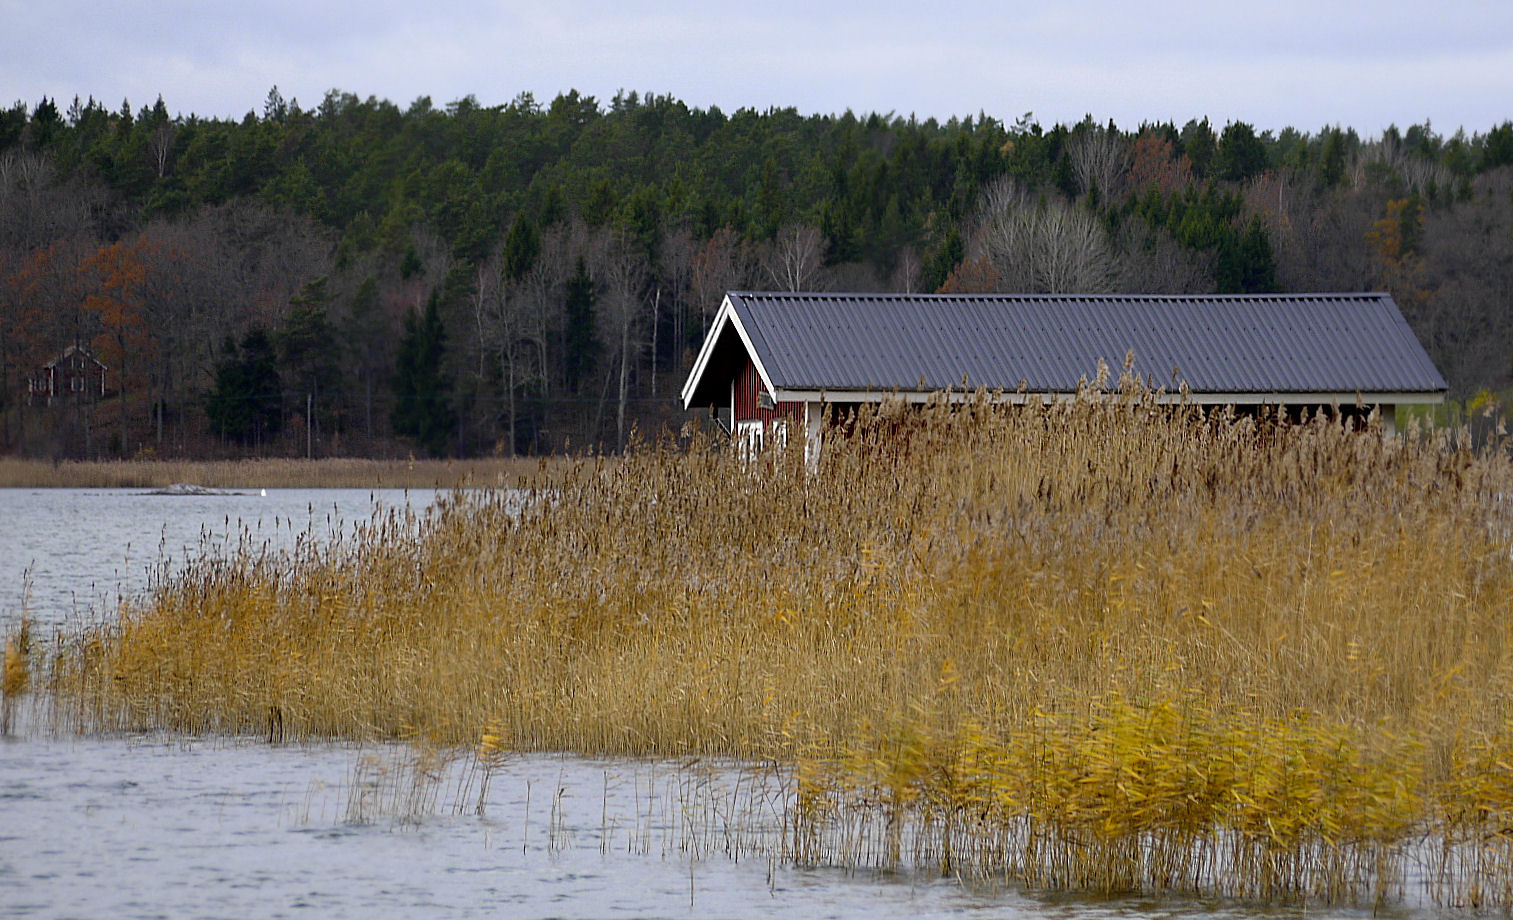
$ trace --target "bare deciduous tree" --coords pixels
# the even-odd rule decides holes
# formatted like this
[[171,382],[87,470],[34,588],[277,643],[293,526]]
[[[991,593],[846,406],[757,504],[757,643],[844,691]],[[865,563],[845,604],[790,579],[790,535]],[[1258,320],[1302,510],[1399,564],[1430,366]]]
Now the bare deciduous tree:
[[290,300],[304,284],[329,272],[334,242],[332,232],[309,219],[279,212],[250,199],[238,199],[228,204],[203,210],[193,218],[212,239],[218,262],[217,269],[225,300],[245,312],[232,323],[233,328],[244,326],[249,319],[273,329],[281,322]]
[[1068,145],[1068,154],[1073,171],[1081,189],[1086,194],[1096,187],[1105,200],[1113,200],[1121,191],[1124,178],[1130,167],[1131,151],[1128,143],[1118,133],[1096,125],[1085,125],[1076,132]]
[[17,149],[0,152],[0,243],[29,248],[46,245],[62,238],[76,236],[90,231],[92,209],[103,197],[103,192],[78,178],[62,183],[58,181],[50,158],[43,154]]
[[190,399],[211,386],[212,356],[220,340],[227,334],[226,318],[220,306],[222,295],[213,270],[218,261],[211,248],[214,243],[195,222],[155,222],[142,235],[154,244],[145,252],[148,265],[142,309],[149,328],[155,330],[148,381],[152,389],[156,448],[159,452],[174,445],[165,443],[165,414],[181,418]]
[[777,289],[790,292],[821,290],[825,289],[824,257],[829,245],[824,235],[817,227],[800,224],[789,224],[782,228],[766,249],[762,261],[768,277]]
[[1213,293],[1215,289],[1213,270],[1214,256],[1212,252],[1200,252],[1182,245],[1165,229],[1153,227],[1137,216],[1124,221],[1118,239],[1120,268],[1117,284],[1119,290],[1131,293],[1160,294],[1194,294]]
[[751,253],[747,245],[732,228],[724,227],[714,233],[694,257],[690,282],[692,292],[701,313],[701,335],[707,331],[707,324],[717,311],[726,292],[743,288],[750,283],[754,274]]
[[173,122],[167,120],[159,122],[148,139],[147,148],[150,164],[153,168],[159,180],[167,175],[168,166],[177,136],[178,128]]
[[514,455],[520,442],[521,393],[538,389],[548,376],[545,364],[547,331],[544,324],[550,301],[551,265],[540,258],[518,281],[510,281],[504,270],[504,253],[497,248],[478,269],[473,298],[478,312],[479,334],[486,356],[497,368],[504,401],[505,431],[500,444],[508,455]]
[[[661,307],[662,313],[670,318],[672,339],[671,348],[673,367],[686,368],[686,362],[698,344],[693,335],[694,313],[698,308],[693,286],[696,258],[701,250],[700,244],[687,228],[679,227],[662,233],[658,257],[662,278],[666,281],[665,299]],[[655,395],[658,345],[666,350],[666,344],[657,342],[654,334],[653,357],[653,395]]]
[[616,424],[617,449],[623,451],[626,443],[626,411],[629,395],[630,372],[642,345],[640,337],[648,312],[642,296],[648,274],[648,267],[643,259],[626,240],[606,234],[596,247],[598,258],[598,275],[603,294],[599,303],[601,322],[599,329],[604,347],[611,358],[611,367],[618,376]]
[[1406,149],[1395,135],[1385,133],[1380,140],[1363,144],[1346,170],[1351,184],[1357,191],[1371,184],[1372,169],[1384,169],[1394,172],[1409,191],[1426,195],[1433,189],[1443,192],[1453,187],[1454,175],[1442,160],[1418,155]]
[[1034,197],[1010,179],[1000,179],[985,189],[979,205],[977,231],[973,234],[968,258],[986,258],[998,275],[999,291],[1033,293],[1103,293],[1114,289],[1118,275],[1117,257],[1105,231],[1093,215],[1051,194]]
[[[1357,291],[1371,288],[1373,268],[1365,240],[1384,198],[1347,189],[1321,189],[1310,183],[1300,183],[1281,190],[1280,199],[1276,189],[1261,185],[1246,200],[1246,216],[1259,216],[1270,235],[1277,271],[1277,281],[1284,291]],[[1286,217],[1277,206],[1279,199],[1286,209]]]
[[[1513,225],[1513,165],[1486,171],[1472,183],[1470,198],[1450,208],[1429,209],[1422,246],[1423,282],[1434,294],[1403,309],[1453,387],[1466,389],[1513,377]],[[1415,317],[1410,312],[1415,305],[1428,310],[1428,316]]]
[[911,246],[904,246],[899,250],[890,279],[890,290],[905,293],[915,293],[922,266],[921,260],[915,249]]

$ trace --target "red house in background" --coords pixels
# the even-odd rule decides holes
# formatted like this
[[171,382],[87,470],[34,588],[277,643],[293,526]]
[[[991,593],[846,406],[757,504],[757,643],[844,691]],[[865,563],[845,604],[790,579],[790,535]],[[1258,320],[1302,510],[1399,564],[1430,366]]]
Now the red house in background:
[[106,395],[107,366],[93,355],[88,348],[74,343],[41,367],[28,382],[28,404],[50,406],[55,400],[74,398],[84,402],[93,402]]

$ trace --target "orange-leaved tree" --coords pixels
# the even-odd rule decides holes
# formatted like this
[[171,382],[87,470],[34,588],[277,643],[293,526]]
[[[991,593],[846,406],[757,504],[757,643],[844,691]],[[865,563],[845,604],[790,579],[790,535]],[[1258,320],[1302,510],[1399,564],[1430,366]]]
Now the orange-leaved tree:
[[1433,354],[1442,351],[1446,330],[1442,329],[1433,291],[1427,277],[1425,260],[1420,250],[1426,223],[1423,203],[1417,194],[1405,198],[1389,200],[1384,217],[1374,222],[1371,230],[1366,233],[1366,241],[1379,268],[1378,279],[1392,294],[1416,332],[1427,339],[1425,343]]
[[139,365],[145,366],[155,342],[144,318],[143,290],[147,277],[146,255],[151,252],[151,244],[143,238],[132,244],[118,242],[108,245],[82,263],[79,271],[93,279],[84,303],[85,309],[97,315],[103,329],[95,341],[95,348],[109,366],[117,370],[119,410],[119,447],[123,452],[128,447],[126,394],[136,380],[131,374]]

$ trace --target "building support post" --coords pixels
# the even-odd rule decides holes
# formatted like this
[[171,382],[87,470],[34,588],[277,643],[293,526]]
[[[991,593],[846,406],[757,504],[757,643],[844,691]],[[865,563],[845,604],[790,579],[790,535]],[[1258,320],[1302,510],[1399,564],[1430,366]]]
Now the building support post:
[[807,401],[803,403],[804,453],[806,467],[812,472],[817,469],[822,445],[822,437],[823,403]]

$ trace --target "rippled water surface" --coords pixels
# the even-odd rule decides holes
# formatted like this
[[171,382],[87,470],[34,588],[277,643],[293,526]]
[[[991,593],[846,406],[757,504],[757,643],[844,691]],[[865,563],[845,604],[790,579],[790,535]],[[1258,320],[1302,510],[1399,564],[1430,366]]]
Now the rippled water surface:
[[0,625],[15,622],[26,608],[38,626],[93,622],[114,610],[120,597],[144,591],[163,566],[175,567],[203,551],[224,552],[244,541],[255,547],[288,548],[299,534],[322,538],[370,519],[373,514],[409,509],[421,513],[436,497],[432,491],[333,489],[320,490],[286,489],[214,492],[203,494],[164,494],[142,489],[0,489]]
[[761,854],[732,860],[727,829],[757,827],[765,814],[751,813],[752,783],[766,782],[779,795],[782,779],[738,769],[535,756],[506,761],[483,789],[476,767],[462,760],[439,768],[429,792],[417,793],[403,748],[275,747],[264,743],[135,737],[0,740],[0,916],[31,917],[774,917],[835,918],[1010,917],[1301,917],[1305,912],[1198,903],[1027,896],[1013,891],[970,888],[953,882],[786,868]]
[[[771,771],[703,764],[660,764],[537,756],[506,759],[487,780],[470,758],[420,763],[410,748],[270,745],[261,741],[150,736],[72,738],[51,736],[33,716],[15,737],[0,739],[0,917],[506,917],[823,917],[880,919],[933,917],[1369,917],[1370,911],[1308,911],[1189,901],[1101,900],[969,887],[948,880],[788,868],[772,856],[786,780]],[[381,508],[423,507],[435,497],[398,492],[270,490],[268,494],[162,496],[132,490],[0,490],[0,631],[14,627],[24,607],[39,626],[68,628],[108,616],[117,597],[144,590],[161,564],[246,537],[276,549],[308,530],[323,538]]]
[[[481,817],[478,813],[480,778],[467,764],[453,764],[416,814],[407,814],[410,785],[400,751],[136,738],[0,742],[0,914],[8,916],[186,917],[377,916],[856,916],[903,917],[925,912],[1014,911],[1016,899],[979,897],[950,885],[910,886],[775,870],[766,859],[690,858],[682,807],[694,794],[679,791],[688,783],[715,781],[669,767],[527,757],[504,765],[490,782]],[[702,822],[705,843],[718,842],[714,822]]]

